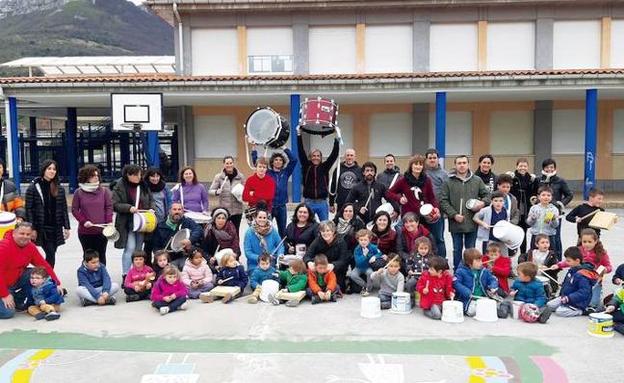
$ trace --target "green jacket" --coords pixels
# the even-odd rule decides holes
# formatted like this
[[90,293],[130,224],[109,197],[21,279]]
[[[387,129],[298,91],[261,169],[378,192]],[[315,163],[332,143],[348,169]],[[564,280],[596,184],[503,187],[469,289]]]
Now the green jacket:
[[305,291],[307,284],[307,274],[303,273],[294,274],[296,275],[291,274],[289,270],[279,271],[280,279],[280,283],[285,284],[288,291],[292,293],[293,292]]
[[[480,177],[474,176],[472,171],[468,170],[467,176],[464,180],[458,176],[453,169],[449,174],[449,180],[443,184],[441,189],[440,206],[441,210],[449,216],[449,231],[452,233],[467,233],[477,231],[477,226],[473,219],[475,212],[466,208],[466,202],[471,199],[478,199],[484,202],[486,206],[490,204],[490,195],[485,185]],[[462,202],[464,206],[461,209],[461,213],[465,218],[462,223],[457,223],[453,218],[456,214],[460,214],[460,208]]]

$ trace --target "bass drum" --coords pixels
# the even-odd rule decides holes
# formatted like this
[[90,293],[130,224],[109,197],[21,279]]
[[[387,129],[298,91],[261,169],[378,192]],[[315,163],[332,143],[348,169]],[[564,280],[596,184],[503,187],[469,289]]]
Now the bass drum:
[[282,147],[287,143],[290,136],[290,127],[287,121],[276,112],[269,107],[265,107],[257,109],[248,118],[245,125],[246,134],[255,144],[264,145],[273,149],[278,149]]

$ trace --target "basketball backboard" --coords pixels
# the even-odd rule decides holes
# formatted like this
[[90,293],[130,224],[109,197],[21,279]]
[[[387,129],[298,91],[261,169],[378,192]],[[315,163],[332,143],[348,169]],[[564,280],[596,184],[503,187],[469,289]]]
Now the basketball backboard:
[[111,93],[112,120],[112,127],[114,131],[158,131],[162,130],[163,122],[162,93]]

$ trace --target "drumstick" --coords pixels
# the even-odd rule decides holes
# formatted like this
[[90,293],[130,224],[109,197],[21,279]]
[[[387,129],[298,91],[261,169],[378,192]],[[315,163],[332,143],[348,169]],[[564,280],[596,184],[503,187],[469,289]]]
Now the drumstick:
[[561,284],[556,280],[545,272],[544,270],[540,269],[538,269],[542,274],[554,282],[558,285],[561,286]]
[[287,236],[285,236],[278,244],[270,255],[271,258],[273,258],[275,254],[275,253],[283,243],[286,240]]
[[233,279],[234,277],[235,276],[231,276],[231,277],[221,280],[221,284],[222,284],[228,281]]
[[96,227],[105,228],[112,225],[112,223],[110,224],[92,224],[93,227]]
[[581,221],[583,221],[588,218],[592,216],[601,211],[602,210],[598,209],[580,218]]
[[388,269],[387,268],[391,262],[395,261],[399,256],[398,254],[396,255],[385,265],[383,269],[386,270],[384,269]]
[[463,215],[463,207],[464,203],[463,202],[463,198],[460,198],[460,208],[459,215]]
[[369,193],[368,200],[367,198],[366,202],[363,207],[368,209],[367,207],[373,195],[372,189]]

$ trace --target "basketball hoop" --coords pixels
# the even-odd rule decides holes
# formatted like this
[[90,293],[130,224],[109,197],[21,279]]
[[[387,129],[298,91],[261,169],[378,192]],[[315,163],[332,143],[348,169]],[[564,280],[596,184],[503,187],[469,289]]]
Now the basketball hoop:
[[142,129],[143,124],[141,123],[123,123],[119,125],[126,130],[131,131],[139,132],[143,130]]
[[163,129],[163,97],[161,93],[111,93],[112,130],[124,132],[159,131]]

